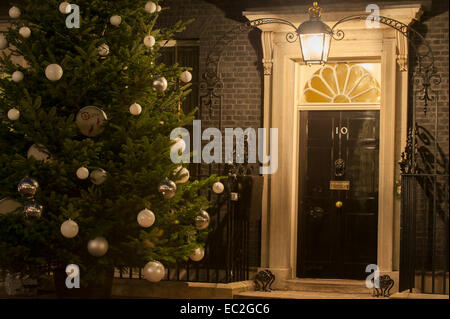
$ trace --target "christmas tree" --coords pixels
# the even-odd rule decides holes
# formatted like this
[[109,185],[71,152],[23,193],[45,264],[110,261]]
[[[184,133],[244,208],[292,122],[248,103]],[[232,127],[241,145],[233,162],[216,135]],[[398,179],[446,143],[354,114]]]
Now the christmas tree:
[[12,7],[9,11],[12,23],[6,32],[0,33],[0,65],[2,75],[0,81],[0,196],[21,203],[22,207],[0,216],[0,266],[11,272],[31,273],[43,265],[51,264],[61,268],[73,263],[80,267],[82,284],[98,277],[102,269],[124,266],[145,267],[144,276],[151,281],[159,281],[165,273],[163,268],[182,260],[201,260],[209,222],[207,198],[198,194],[218,180],[216,176],[200,181],[190,181],[187,168],[171,161],[170,152],[183,152],[183,139],[171,140],[170,134],[174,128],[181,127],[192,120],[193,114],[183,114],[179,107],[189,91],[191,75],[184,66],[158,64],[161,46],[187,26],[181,21],[169,29],[157,29],[156,20],[163,11],[158,1],[136,0],[77,0],[76,5],[54,0],[27,0],[24,5]]

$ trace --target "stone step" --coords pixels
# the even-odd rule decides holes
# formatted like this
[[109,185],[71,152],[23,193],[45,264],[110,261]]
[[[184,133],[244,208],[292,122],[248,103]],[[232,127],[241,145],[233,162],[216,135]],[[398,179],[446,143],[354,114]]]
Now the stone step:
[[317,292],[345,294],[366,294],[370,295],[372,292],[372,290],[367,288],[364,280],[333,279],[310,279],[298,278],[296,279],[286,280],[284,290],[291,291],[313,292]]
[[249,291],[239,292],[234,295],[234,299],[388,299],[386,298],[375,298],[369,292],[363,293],[348,293],[318,292],[296,291],[288,291],[279,290],[275,291],[268,292],[254,291]]

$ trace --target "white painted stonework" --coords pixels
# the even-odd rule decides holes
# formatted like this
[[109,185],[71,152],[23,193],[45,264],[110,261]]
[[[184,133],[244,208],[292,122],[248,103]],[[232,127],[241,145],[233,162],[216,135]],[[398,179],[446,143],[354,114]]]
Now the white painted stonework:
[[[263,60],[264,68],[264,128],[278,128],[279,142],[279,169],[274,175],[265,175],[263,197],[261,267],[270,269],[275,274],[277,279],[273,287],[281,289],[286,287],[286,280],[296,278],[297,258],[298,179],[299,112],[297,107],[299,74],[303,62],[298,41],[292,43],[286,42],[286,32],[293,32],[288,26],[277,24],[267,24],[259,27],[262,31]],[[400,243],[400,204],[394,193],[395,180],[399,178],[399,167],[397,163],[405,143],[406,132],[407,84],[406,60],[408,55],[404,37],[395,30],[382,24],[377,28],[367,29],[364,21],[354,21],[341,24],[339,29],[345,31],[345,38],[339,42],[332,39],[329,62],[353,62],[360,61],[381,63],[380,143],[379,176],[378,261],[381,274],[389,273],[398,284],[399,251]],[[250,20],[272,17],[285,19],[298,26],[302,22],[308,19],[307,7],[297,7],[278,10],[273,8],[269,11],[247,11],[242,14]],[[405,5],[397,6],[381,7],[380,15],[390,17],[407,24],[420,17],[422,10],[419,4]],[[331,27],[341,18],[352,15],[365,14],[364,8],[357,10],[344,8],[337,6],[324,7],[322,20]]]

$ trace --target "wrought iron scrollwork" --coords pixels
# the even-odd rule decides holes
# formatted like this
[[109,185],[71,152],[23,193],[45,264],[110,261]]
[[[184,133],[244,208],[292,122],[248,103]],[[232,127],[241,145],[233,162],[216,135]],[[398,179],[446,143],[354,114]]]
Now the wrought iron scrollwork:
[[[394,280],[388,275],[383,275],[379,277],[379,287],[374,287],[373,292],[373,296],[376,297],[389,297],[390,295],[390,290],[393,288],[394,284]],[[374,282],[374,279],[372,279],[372,282]]]
[[335,23],[331,29],[333,39],[338,40],[342,40],[345,35],[343,31],[337,28],[341,24],[350,21],[359,20],[361,21],[370,19],[369,20],[383,24],[396,30],[408,39],[408,41],[415,52],[417,61],[417,67],[415,71],[415,84],[421,86],[418,90],[419,95],[418,99],[424,102],[424,112],[426,115],[428,103],[435,100],[436,96],[436,92],[431,89],[432,85],[436,86],[441,83],[441,77],[438,73],[435,67],[433,52],[429,44],[421,34],[413,28],[401,22],[391,18],[383,16],[375,16],[371,14],[364,14],[362,15],[355,15],[346,17]]
[[255,291],[261,291],[268,292],[272,291],[271,286],[275,280],[275,275],[269,270],[263,270],[256,274],[254,281],[255,285]]

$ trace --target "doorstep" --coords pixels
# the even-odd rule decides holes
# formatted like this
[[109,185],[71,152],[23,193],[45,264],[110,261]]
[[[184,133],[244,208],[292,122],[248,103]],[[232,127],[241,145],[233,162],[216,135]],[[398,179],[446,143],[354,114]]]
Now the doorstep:
[[112,294],[115,298],[146,298],[169,299],[233,299],[236,294],[250,290],[254,290],[254,285],[253,281],[242,281],[225,284],[221,283],[187,282],[177,281],[163,281],[156,283],[152,283],[145,280],[135,279],[114,279]]
[[234,298],[237,299],[388,299],[386,298],[377,298],[368,293],[363,294],[361,293],[345,293],[323,292],[292,291],[280,290],[276,290],[269,292],[253,291],[241,292],[236,294]]
[[392,299],[440,299],[447,300],[449,299],[449,295],[435,294],[413,293],[415,292],[403,291],[405,292],[402,292],[396,293],[389,297]]

